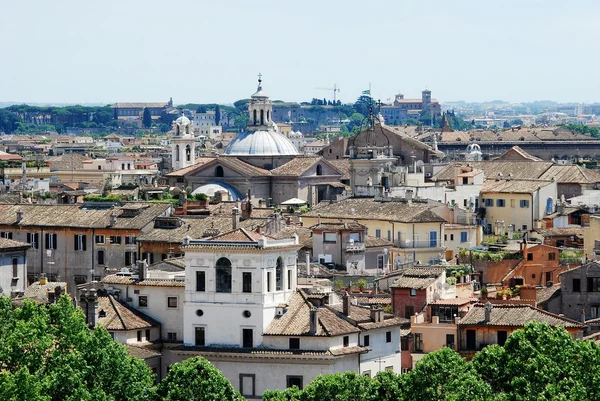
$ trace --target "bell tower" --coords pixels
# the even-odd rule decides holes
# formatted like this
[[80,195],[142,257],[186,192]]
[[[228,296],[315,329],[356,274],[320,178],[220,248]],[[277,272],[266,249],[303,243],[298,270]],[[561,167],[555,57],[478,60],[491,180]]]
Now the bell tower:
[[195,152],[196,140],[192,133],[191,121],[183,115],[174,121],[173,125],[172,152],[172,164],[173,170],[178,170],[193,165],[195,162]]

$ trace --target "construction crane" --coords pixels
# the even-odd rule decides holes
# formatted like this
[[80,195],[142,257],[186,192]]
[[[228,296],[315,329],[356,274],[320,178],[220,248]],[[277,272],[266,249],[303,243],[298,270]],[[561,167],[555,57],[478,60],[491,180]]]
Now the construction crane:
[[340,89],[336,86],[338,85],[334,83],[334,84],[333,88],[316,87],[315,89],[320,90],[334,91],[333,92],[333,103],[335,106],[336,102],[336,94],[340,92]]

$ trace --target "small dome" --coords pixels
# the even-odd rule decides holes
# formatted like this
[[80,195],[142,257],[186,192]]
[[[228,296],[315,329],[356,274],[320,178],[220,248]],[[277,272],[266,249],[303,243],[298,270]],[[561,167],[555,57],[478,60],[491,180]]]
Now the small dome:
[[230,199],[235,201],[243,199],[242,195],[236,188],[229,184],[225,182],[221,181],[212,181],[195,189],[191,194],[194,195],[202,193],[210,197],[214,197],[216,192],[221,192],[223,191],[228,193]]
[[278,132],[272,131],[250,131],[241,133],[228,145],[224,152],[225,155],[242,156],[252,155],[267,156],[290,155],[298,155],[296,148],[288,138]]
[[191,121],[184,115],[181,116],[175,120],[175,124],[176,123],[180,125],[186,125],[191,123]]

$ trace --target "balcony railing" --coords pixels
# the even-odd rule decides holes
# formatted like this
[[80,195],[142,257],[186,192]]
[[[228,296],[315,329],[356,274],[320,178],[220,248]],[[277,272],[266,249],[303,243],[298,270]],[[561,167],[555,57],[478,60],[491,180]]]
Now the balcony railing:
[[364,252],[366,248],[364,243],[356,242],[352,243],[347,243],[345,248],[346,252]]
[[441,242],[438,238],[437,240],[427,240],[407,241],[401,240],[397,242],[398,248],[435,248],[443,246]]

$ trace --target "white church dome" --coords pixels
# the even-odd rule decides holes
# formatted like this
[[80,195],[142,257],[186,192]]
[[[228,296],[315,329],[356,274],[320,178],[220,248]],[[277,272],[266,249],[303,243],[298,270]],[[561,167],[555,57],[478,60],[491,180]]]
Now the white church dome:
[[240,156],[256,155],[261,156],[296,155],[298,155],[298,151],[291,141],[283,135],[277,132],[268,130],[270,131],[249,131],[241,133],[228,145],[224,152],[225,155]]

